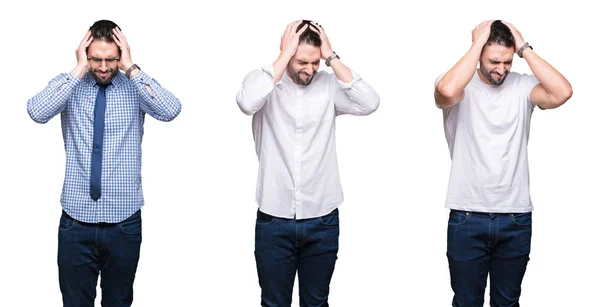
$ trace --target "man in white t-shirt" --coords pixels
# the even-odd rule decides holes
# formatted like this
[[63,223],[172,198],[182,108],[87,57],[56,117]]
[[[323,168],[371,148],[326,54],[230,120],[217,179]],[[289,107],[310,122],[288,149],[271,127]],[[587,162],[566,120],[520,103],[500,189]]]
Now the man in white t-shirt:
[[[555,108],[566,102],[572,95],[571,85],[558,71],[536,54],[513,25],[507,22],[487,20],[481,23],[472,31],[472,45],[468,52],[446,73],[437,79],[434,94],[437,106],[443,109],[445,133],[449,148],[452,164],[445,207],[451,209],[448,225],[447,252],[454,298],[452,303],[454,307],[483,306],[487,275],[490,274],[490,294],[491,306],[518,306],[521,284],[529,257],[531,238],[531,212],[533,208],[530,197],[527,147],[531,115],[535,106],[545,110]],[[514,53],[525,59],[534,76],[510,72]]]

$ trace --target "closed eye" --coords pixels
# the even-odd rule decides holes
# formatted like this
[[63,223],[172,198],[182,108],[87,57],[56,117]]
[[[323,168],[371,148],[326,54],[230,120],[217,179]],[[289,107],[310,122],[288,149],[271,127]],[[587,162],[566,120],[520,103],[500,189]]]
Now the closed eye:
[[503,62],[493,60],[489,60],[489,63],[493,65],[496,65],[502,63],[506,65],[511,65],[512,63],[512,59],[511,61],[507,61]]

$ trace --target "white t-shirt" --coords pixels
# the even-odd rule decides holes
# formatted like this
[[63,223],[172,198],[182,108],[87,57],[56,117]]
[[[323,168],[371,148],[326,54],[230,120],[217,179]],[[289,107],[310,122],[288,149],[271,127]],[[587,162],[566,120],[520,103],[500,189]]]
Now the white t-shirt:
[[[530,92],[539,82],[534,76],[510,72],[501,86],[488,85],[482,81],[477,71],[465,89],[464,99],[456,105],[443,110],[444,128],[452,162],[446,202],[446,207],[451,209],[478,212],[511,213],[531,212],[533,208],[530,196],[527,146],[529,137],[531,116],[534,108],[530,101]],[[442,79],[441,75],[436,81],[436,85]]]

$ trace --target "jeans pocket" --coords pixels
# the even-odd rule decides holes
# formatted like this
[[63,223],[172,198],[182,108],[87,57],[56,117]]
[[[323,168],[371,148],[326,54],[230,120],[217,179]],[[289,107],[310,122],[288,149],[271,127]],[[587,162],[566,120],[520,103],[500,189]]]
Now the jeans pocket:
[[453,210],[451,210],[450,213],[448,223],[450,225],[457,226],[465,224],[470,217],[470,213],[468,212]]
[[60,220],[59,227],[59,231],[67,231],[71,229],[75,223],[75,220],[63,211]]
[[125,220],[119,223],[119,228],[124,234],[133,235],[137,235],[141,233],[142,231],[142,227],[141,210],[139,210],[131,216]]
[[335,210],[325,216],[319,217],[320,221],[321,224],[329,226],[335,226],[339,225],[339,210],[336,208]]
[[256,224],[259,225],[268,225],[272,223],[274,219],[274,217],[268,214],[264,213],[259,210],[257,210]]
[[526,213],[517,213],[511,214],[513,224],[523,227],[530,227],[532,224],[532,214],[533,213],[530,212]]

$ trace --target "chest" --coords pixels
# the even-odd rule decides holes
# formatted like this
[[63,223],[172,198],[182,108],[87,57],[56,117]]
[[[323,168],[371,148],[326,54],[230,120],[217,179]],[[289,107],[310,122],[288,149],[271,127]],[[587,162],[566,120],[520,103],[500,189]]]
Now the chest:
[[452,110],[453,116],[453,120],[484,129],[486,128],[496,130],[511,127],[529,122],[533,108],[529,101],[527,93],[510,88],[497,89],[483,88],[477,88],[479,89],[465,90],[465,97],[463,101],[457,105],[455,110]]
[[310,126],[325,122],[329,122],[333,121],[335,114],[334,94],[331,88],[326,84],[317,84],[317,85],[303,88],[293,85],[286,85],[276,88],[271,94],[265,106],[265,111],[272,115],[272,120],[283,120],[292,122],[296,124]]
[[[139,120],[140,116],[139,97],[135,89],[124,86],[118,87],[110,86],[106,89],[105,96],[104,129],[109,130],[121,129]],[[98,87],[79,87],[73,93],[68,102],[66,111],[68,119],[72,122],[76,122],[81,127],[85,127],[92,129],[95,118],[94,114],[97,103]]]

